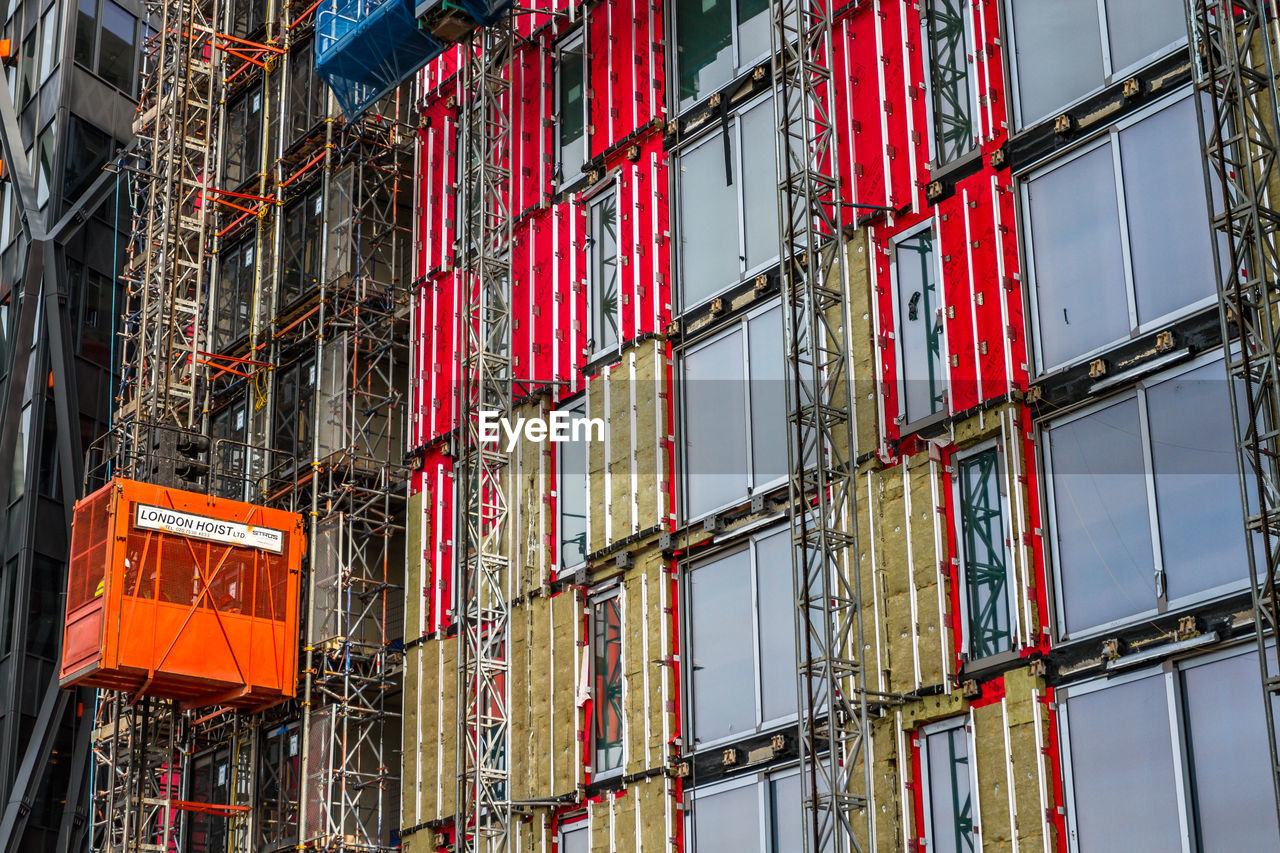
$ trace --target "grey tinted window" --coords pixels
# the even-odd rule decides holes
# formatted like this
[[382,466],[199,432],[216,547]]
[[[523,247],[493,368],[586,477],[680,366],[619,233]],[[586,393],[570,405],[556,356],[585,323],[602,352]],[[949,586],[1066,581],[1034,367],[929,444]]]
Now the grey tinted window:
[[[723,132],[680,156],[679,186],[680,206],[680,304],[683,309],[697,304],[738,279],[740,273],[737,188],[731,183],[732,174],[727,172]],[[733,133],[729,137],[729,163],[733,162]]]
[[895,243],[894,258],[897,292],[896,341],[901,360],[902,374],[900,378],[903,399],[901,404],[908,423],[913,423],[946,409],[947,373],[944,359],[942,298],[938,285],[938,269],[935,257],[933,231],[929,229]]
[[[587,529],[587,445],[584,440],[559,442],[554,445],[559,453],[560,482],[558,488],[559,515],[560,569],[575,567],[585,562]],[[574,420],[584,416],[580,407],[572,411]]]
[[684,359],[682,401],[684,416],[685,517],[692,518],[746,496],[747,484],[746,386],[744,373],[741,331],[735,331],[689,353]]
[[1246,556],[1238,476],[1233,451],[1234,441],[1225,369],[1221,362],[1213,362],[1154,386],[1146,394],[1164,570],[1169,598],[1176,598],[1246,578]]
[[745,112],[740,121],[744,183],[745,253],[747,269],[751,269],[778,257],[779,243],[778,230],[777,187],[773,177],[776,173],[774,118],[772,101],[766,101]]
[[1248,850],[1280,850],[1280,831],[1277,827],[1266,741],[1264,709],[1261,702],[1262,690],[1257,654],[1249,653],[1186,669],[1183,675],[1190,755],[1194,768],[1195,803],[1202,848],[1207,853]]
[[693,717],[695,743],[706,742],[731,734],[738,734],[755,729],[755,676],[750,559],[747,551],[742,551],[698,567],[689,574],[690,604],[689,620],[692,657]]
[[1046,116],[1100,86],[1103,81],[1103,55],[1096,0],[1017,0],[1011,3],[1016,55],[1017,83],[1023,124],[1028,124]]
[[748,322],[752,460],[753,483],[756,488],[784,477],[788,469],[787,442],[787,407],[781,307],[754,317]]
[[790,550],[791,533],[788,529],[758,541],[756,545],[756,564],[758,576],[758,608],[763,717],[766,721],[795,713],[797,693],[794,590],[792,580],[793,565]]
[[927,762],[929,815],[925,816],[928,826],[928,849],[934,853],[971,853],[974,849],[974,820],[968,747],[968,734],[964,726],[957,726],[927,735],[925,752]]
[[560,853],[590,853],[588,828],[584,822],[583,826],[564,831],[561,836],[560,847]]
[[1126,335],[1130,326],[1111,149],[1105,145],[1029,182],[1028,188],[1041,359],[1045,367],[1057,365]]
[[1193,100],[1187,97],[1119,133],[1128,230],[1139,323],[1146,323],[1214,294],[1215,287],[1208,207],[1203,182],[1195,178],[1202,162]]
[[1113,71],[1120,71],[1186,37],[1186,17],[1182,0],[1108,0],[1105,4]]
[[1054,528],[1060,583],[1059,594],[1064,604],[1066,632],[1078,631],[1147,610],[1155,606],[1154,562],[1137,402],[1131,398],[1050,429],[1048,439],[1051,451]]
[[1166,693],[1163,677],[1157,675],[1071,698],[1067,702],[1070,743],[1070,760],[1079,850],[1083,853],[1118,850],[1157,853],[1181,848]]
[[570,181],[579,174],[586,159],[585,84],[585,57],[583,44],[579,42],[575,45],[561,49],[558,72],[559,96],[559,117],[560,173],[562,181]]
[[742,853],[760,849],[760,820],[757,790],[753,784],[696,797],[693,810],[694,848],[700,853]]
[[769,787],[771,818],[771,844],[770,853],[787,853],[796,849],[803,837],[803,807],[800,775],[796,774],[770,780]]
[[679,100],[681,109],[706,96],[732,78],[734,62],[733,57],[730,0],[676,0],[677,43],[677,62],[679,69]]

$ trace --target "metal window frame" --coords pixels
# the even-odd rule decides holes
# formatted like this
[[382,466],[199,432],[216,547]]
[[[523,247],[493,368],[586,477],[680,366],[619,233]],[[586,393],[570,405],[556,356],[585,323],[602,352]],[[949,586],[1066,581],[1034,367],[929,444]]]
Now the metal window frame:
[[741,56],[739,33],[741,23],[738,17],[738,0],[727,0],[730,11],[730,28],[731,50],[734,67],[729,79],[721,86],[702,94],[682,108],[680,94],[680,40],[678,7],[681,0],[667,0],[664,11],[668,29],[671,33],[668,66],[665,70],[668,80],[675,84],[667,86],[670,115],[677,117],[697,109],[716,91],[730,84],[748,70],[768,57],[770,53],[768,48],[757,56],[744,61]]
[[620,173],[582,202],[587,209],[586,307],[588,344],[598,339],[596,304],[601,298],[599,292],[602,283],[597,273],[596,252],[600,241],[597,232],[597,212],[611,197],[614,204],[615,255],[614,266],[617,288],[614,311],[616,323],[616,341],[608,346],[591,345],[588,357],[589,362],[621,350],[624,341],[621,280],[622,256],[621,210],[619,205],[620,187]]
[[685,386],[685,362],[689,356],[737,332],[742,334],[741,349],[744,376],[745,420],[744,470],[746,474],[746,493],[740,497],[693,516],[688,515],[688,489],[689,465],[684,442],[678,442],[677,452],[680,518],[687,524],[715,515],[749,500],[753,494],[781,486],[787,479],[785,474],[768,481],[757,482],[752,454],[753,447],[749,325],[751,320],[775,310],[783,310],[780,298],[745,312],[710,335],[680,350],[676,355],[676,372],[679,379],[677,420],[683,436],[688,411],[684,404]]
[[1152,608],[1116,620],[1066,633],[1065,602],[1062,596],[1062,562],[1056,533],[1057,521],[1051,430],[1132,399],[1137,400],[1139,437],[1143,458],[1145,489],[1155,572],[1164,573],[1163,546],[1160,538],[1159,511],[1155,489],[1150,429],[1147,413],[1146,393],[1151,389],[1191,371],[1224,359],[1224,350],[1217,348],[1163,371],[1142,378],[1124,389],[1060,417],[1037,423],[1037,441],[1043,462],[1044,475],[1041,479],[1041,505],[1046,508],[1045,525],[1051,570],[1046,573],[1051,597],[1049,619],[1053,638],[1063,643],[1093,638],[1160,616],[1167,616],[1189,608],[1219,601],[1245,589],[1249,582],[1247,577],[1197,593],[1173,599],[1166,598],[1164,582]]
[[[585,165],[590,159],[590,105],[589,93],[590,69],[587,39],[587,26],[585,22],[576,27],[557,42],[554,55],[555,67],[554,83],[555,143],[556,158],[554,168],[559,188],[569,187],[585,177]],[[583,165],[570,176],[563,171],[565,145],[562,139],[562,99],[563,53],[576,47],[581,48],[583,60],[583,133],[582,137],[583,151]]]
[[[764,680],[762,669],[760,621],[761,604],[757,552],[759,542],[777,535],[785,535],[789,528],[786,518],[779,518],[776,524],[761,528],[706,557],[698,559],[685,569],[681,584],[685,605],[682,609],[681,626],[683,645],[689,664],[682,677],[684,693],[686,697],[684,725],[694,752],[709,751],[765,733],[794,726],[798,718],[796,711],[775,718],[765,719],[763,698]],[[746,552],[751,594],[752,647],[754,719],[753,730],[721,736],[699,742],[695,725],[695,709],[697,697],[694,687],[692,662],[696,653],[692,639],[691,625],[693,614],[692,575],[701,568]]]
[[[1167,326],[1177,320],[1193,315],[1217,303],[1217,294],[1211,294],[1180,309],[1140,323],[1137,314],[1137,299],[1129,232],[1130,227],[1125,199],[1125,186],[1121,159],[1120,134],[1144,120],[1193,97],[1193,87],[1188,85],[1123,118],[1064,155],[1019,176],[1017,198],[1020,208],[1017,216],[1024,232],[1020,240],[1031,341],[1033,375],[1043,376],[1090,360],[1134,338]],[[1034,233],[1029,196],[1031,184],[1036,180],[1103,147],[1110,147],[1117,206],[1129,328],[1127,335],[1088,350],[1059,363],[1047,366],[1042,352],[1038,294],[1034,246]],[[1212,231],[1206,222],[1206,234],[1212,250]]]
[[[1024,640],[1015,600],[1016,578],[1012,568],[1012,550],[1009,545],[1013,523],[1007,476],[1008,462],[1003,441],[999,438],[992,438],[956,454],[952,462],[952,496],[958,511],[956,527],[956,545],[957,567],[960,589],[961,639],[959,653],[965,661],[980,661],[1018,649]],[[970,581],[967,550],[965,546],[965,529],[967,508],[964,500],[961,468],[967,460],[992,452],[996,460],[995,474],[1001,505],[1001,531],[1003,535],[1005,584],[1003,594],[1006,604],[1009,627],[1009,647],[991,655],[975,656],[972,650],[973,637],[969,590]]]
[[1118,69],[1112,67],[1111,39],[1104,0],[1097,0],[1098,28],[1102,51],[1102,83],[1094,88],[1048,113],[1029,120],[1022,116],[1020,82],[1020,73],[1017,60],[1016,29],[1014,18],[1014,2],[1005,2],[1002,22],[1008,46],[1004,54],[1008,57],[1008,81],[1010,85],[1009,114],[1013,124],[1012,131],[1017,133],[1053,116],[1068,112],[1078,104],[1105,88],[1187,45],[1188,39],[1185,33],[1180,39],[1163,46],[1130,64]]
[[597,673],[596,662],[598,657],[596,645],[599,614],[598,608],[610,601],[617,601],[619,659],[618,690],[623,692],[626,679],[624,651],[625,636],[623,586],[619,583],[592,594],[589,598],[588,624],[590,648],[590,672],[593,704],[592,709],[592,718],[589,722],[592,776],[595,782],[619,777],[623,774],[629,757],[627,716],[623,698],[619,696],[618,715],[621,728],[620,741],[621,756],[617,766],[602,770],[599,765],[600,747],[596,739],[596,724],[602,703],[602,697],[595,695]]
[[[977,812],[977,798],[972,795],[979,790],[976,772],[976,743],[968,715],[951,717],[921,726],[913,736],[918,753],[921,772],[920,801],[924,818],[922,826],[918,828],[919,839],[925,850],[931,850],[933,804],[932,800],[928,757],[930,736],[959,729],[964,729],[967,752],[966,759],[970,788],[971,825],[977,826],[980,821]],[[982,850],[982,841],[977,832],[972,831],[975,850]]]
[[936,4],[944,0],[924,0],[920,5],[920,27],[921,43],[924,47],[922,59],[924,69],[923,82],[926,100],[925,114],[930,153],[934,155],[928,163],[928,170],[933,175],[966,161],[979,152],[981,145],[979,126],[980,118],[980,109],[977,92],[978,88],[971,48],[974,44],[972,8],[970,3],[960,2],[962,8],[971,14],[962,14],[963,33],[969,94],[968,105],[971,112],[970,144],[966,150],[954,157],[943,161],[937,145],[934,96],[935,92],[933,66],[933,39],[930,31],[928,18]]
[[[74,48],[72,52],[72,63],[104,84],[134,100],[137,100],[140,71],[140,63],[144,56],[142,44],[145,39],[145,22],[130,8],[113,0],[95,0],[94,28],[92,50],[92,68],[74,60]],[[101,43],[103,27],[103,11],[105,3],[112,3],[134,19],[133,52],[133,63],[130,75],[131,86],[127,89],[122,89],[109,81],[99,73],[98,66],[101,53]],[[75,25],[70,28],[70,35],[74,45]],[[41,81],[34,84],[34,91],[38,91]],[[78,3],[75,7],[78,14]]]
[[951,397],[949,369],[949,343],[947,338],[946,323],[942,323],[942,332],[940,338],[940,355],[943,374],[942,393],[947,397],[943,408],[927,416],[909,420],[906,406],[905,381],[906,362],[902,347],[896,344],[902,337],[903,323],[901,318],[900,279],[898,268],[898,258],[899,244],[915,238],[927,231],[932,234],[934,243],[932,253],[938,288],[939,310],[946,302],[943,290],[943,275],[938,247],[938,233],[934,219],[930,218],[891,237],[890,284],[893,303],[893,317],[895,341],[894,351],[896,375],[895,384],[898,395],[899,411],[897,418],[901,433],[911,433],[949,414]]
[[[672,242],[675,254],[676,282],[673,295],[675,315],[680,316],[708,303],[778,264],[779,257],[776,253],[760,263],[748,267],[746,257],[746,209],[743,152],[744,139],[740,122],[747,113],[772,101],[772,91],[766,91],[740,105],[727,117],[727,125],[711,122],[700,132],[681,142],[675,150],[672,159],[673,166],[675,238]],[[694,301],[686,301],[684,288],[683,211],[684,187],[682,163],[684,158],[694,151],[717,142],[725,132],[733,134],[732,167],[735,175],[734,192],[737,220],[738,278]],[[776,157],[777,138],[773,140]]]
[[[1170,748],[1172,753],[1183,853],[1193,853],[1198,833],[1194,832],[1196,820],[1193,814],[1198,808],[1194,794],[1193,778],[1194,774],[1189,748],[1191,734],[1185,715],[1185,683],[1182,677],[1188,671],[1238,656],[1257,653],[1257,643],[1250,638],[1225,648],[1185,658],[1166,661],[1128,673],[1093,678],[1079,683],[1058,687],[1055,691],[1054,701],[1063,779],[1063,795],[1069,850],[1079,853],[1078,821],[1071,747],[1070,699],[1080,697],[1144,679],[1158,677],[1163,679],[1170,727]],[[1268,643],[1268,650],[1273,652],[1275,645]]]
[[752,786],[756,791],[758,814],[757,834],[759,841],[759,850],[768,853],[789,853],[789,851],[774,850],[771,843],[775,820],[775,816],[770,796],[772,783],[800,775],[800,769],[797,763],[790,762],[777,766],[733,776],[711,784],[686,789],[687,793],[684,821],[685,837],[690,850],[697,853],[695,824],[697,800]]
[[[564,543],[563,535],[564,527],[564,506],[560,498],[565,485],[564,464],[564,455],[557,446],[556,453],[555,489],[553,494],[556,499],[556,551],[553,566],[557,578],[571,573],[585,566],[590,545],[590,523],[586,524],[583,547],[583,559],[568,565],[563,561]],[[587,399],[584,391],[561,403],[557,410],[569,412],[572,416],[576,415],[587,416]],[[586,495],[586,507],[590,510],[590,478],[584,470],[584,479]]]

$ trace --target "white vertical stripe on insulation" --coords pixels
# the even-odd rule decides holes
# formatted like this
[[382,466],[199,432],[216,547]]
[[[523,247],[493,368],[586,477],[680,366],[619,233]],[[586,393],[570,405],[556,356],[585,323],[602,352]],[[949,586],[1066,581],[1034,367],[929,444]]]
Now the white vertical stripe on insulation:
[[1004,746],[1005,767],[1010,829],[1011,847],[1012,853],[1018,853],[1020,847],[1018,834],[1017,808],[1014,784],[1014,771],[1012,757],[1009,720],[1007,706],[1007,697],[1001,697],[1002,722]]
[[[444,643],[438,642],[434,644],[437,650],[437,695],[436,700],[437,716],[435,741],[436,749],[436,795],[435,814],[439,815],[444,813],[444,741],[444,712],[443,689],[445,673],[444,658]],[[455,741],[455,751],[462,746]]]
[[653,766],[651,755],[651,710],[650,673],[651,660],[650,655],[649,633],[648,574],[640,573],[641,619],[641,658],[640,662],[642,674],[642,713],[644,736],[644,769]]
[[655,464],[655,519],[659,524],[665,516],[666,507],[665,503],[666,499],[664,468],[666,458],[664,436],[667,413],[667,401],[662,396],[665,385],[666,366],[664,349],[657,339],[650,341],[651,354],[654,362],[654,372],[655,432],[654,456]]
[[[604,526],[602,546],[607,546],[614,541],[612,525],[612,511],[613,481],[611,469],[611,442],[606,434],[606,440],[601,443],[603,450],[603,476],[604,480],[603,491],[603,508]],[[604,368],[601,372],[600,383],[603,388],[603,412],[607,421],[611,414],[612,382],[614,366]]]
[[883,108],[886,98],[885,63],[880,59],[885,56],[883,30],[883,18],[880,0],[874,0],[873,12],[874,18],[876,69],[877,67],[878,99],[883,157],[884,195],[883,205],[887,207],[891,205],[891,171],[889,153],[889,137],[886,112]]
[[630,273],[631,287],[629,297],[631,301],[633,324],[632,335],[638,337],[641,333],[641,300],[638,295],[641,285],[641,268],[639,249],[641,245],[640,222],[640,199],[639,167],[633,164],[627,168],[630,176],[631,242],[630,258],[627,262]]
[[[443,607],[442,592],[443,555],[441,549],[441,545],[446,529],[444,523],[444,506],[453,504],[452,490],[447,485],[452,478],[445,470],[443,464],[436,463],[436,487],[434,504],[435,518],[434,528],[436,533],[432,538],[434,545],[434,556],[432,576],[432,590],[434,605],[432,631],[437,630],[442,620]],[[449,538],[452,541],[452,531],[448,530]]]
[[640,529],[638,500],[639,488],[639,471],[638,410],[637,387],[636,354],[634,350],[629,353],[628,366],[629,371],[628,386],[628,399],[629,431],[628,438],[630,450],[629,464],[630,476],[630,526],[629,535],[638,533]]
[[1005,271],[1004,250],[1004,243],[1001,232],[1000,202],[997,175],[991,175],[991,194],[993,217],[993,238],[996,260],[997,282],[1001,311],[1001,322],[1000,343],[1004,356],[1004,367],[1006,382],[1006,393],[1011,393],[1013,389],[1012,341],[1009,337],[1010,322],[1008,302],[1004,288]]
[[879,594],[880,590],[880,574],[877,561],[876,544],[875,513],[872,508],[872,474],[869,470],[866,475],[867,491],[867,512],[869,540],[870,573],[872,580],[872,597],[874,622],[877,690],[882,693],[888,692],[884,677],[884,669],[882,656],[883,640],[881,633],[881,622]]
[[910,3],[906,0],[900,0],[900,18],[902,55],[904,107],[907,129],[906,147],[908,152],[910,181],[909,188],[913,208],[920,209],[920,189],[915,177],[917,173],[917,167],[914,122],[914,103],[911,97],[912,86],[911,82],[912,66],[909,47],[915,42],[908,34],[908,17],[909,5],[915,5],[915,0]]
[[[977,321],[978,306],[976,299],[976,289],[974,277],[972,243],[970,222],[968,189],[962,191],[967,277],[969,290],[970,318],[973,337],[973,347],[974,369],[977,397],[979,403],[984,399],[981,368],[981,355],[979,349],[979,335]],[[980,409],[980,424],[982,416],[982,410]]]
[[1053,853],[1048,815],[1049,806],[1048,791],[1048,773],[1046,765],[1040,693],[1038,689],[1032,688],[1030,692],[1033,711],[1033,720],[1036,749],[1037,777],[1039,800],[1039,812],[1043,853]]
[[939,488],[941,473],[937,460],[930,458],[929,463],[930,483],[933,507],[932,518],[934,549],[935,575],[937,579],[938,627],[940,638],[941,670],[942,684],[946,693],[951,691],[950,671],[949,642],[951,633],[946,624],[946,599],[948,587],[948,575],[943,573],[946,559],[946,532],[943,526],[943,505]]
[[919,689],[922,685],[919,643],[919,615],[916,584],[914,569],[914,557],[912,535],[913,512],[910,475],[908,469],[908,461],[904,458],[900,465],[902,472],[903,504],[903,514],[905,526],[908,589],[911,621],[910,628],[914,683],[914,689]]
[[898,755],[897,770],[898,794],[903,851],[915,849],[911,842],[911,831],[912,815],[910,794],[907,787],[906,778],[911,772],[911,751],[907,743],[908,739],[914,740],[914,735],[908,736],[904,730],[901,710],[895,710],[895,736]]
[[881,323],[878,294],[879,290],[878,269],[880,254],[874,226],[868,226],[866,234],[866,246],[870,291],[870,305],[871,325],[875,336],[872,342],[872,367],[874,386],[874,400],[877,426],[877,449],[880,457],[888,456],[886,410],[884,393],[886,379],[883,372],[884,352],[878,345],[878,340],[885,330]]
[[1014,636],[1018,645],[1026,643],[1030,629],[1029,623],[1024,623],[1021,604],[1026,599],[1025,576],[1022,566],[1018,532],[1019,518],[1014,508],[1013,501],[1018,485],[1018,479],[1015,447],[1017,440],[1016,428],[1012,423],[1012,412],[1000,411],[1001,447],[1004,457],[1002,468],[1004,473],[1005,513],[1006,521],[1002,532],[1008,544],[1007,552],[1011,559],[1012,564],[1006,571],[1008,585],[1012,592],[1011,599],[1014,623]]

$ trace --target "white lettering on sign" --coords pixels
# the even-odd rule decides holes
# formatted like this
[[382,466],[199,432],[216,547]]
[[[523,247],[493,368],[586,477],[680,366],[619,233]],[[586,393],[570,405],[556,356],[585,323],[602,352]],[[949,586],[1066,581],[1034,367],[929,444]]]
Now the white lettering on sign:
[[149,505],[136,504],[135,527],[148,530],[155,530],[195,538],[270,551],[279,554],[283,552],[284,536],[283,531],[236,522],[212,518]]

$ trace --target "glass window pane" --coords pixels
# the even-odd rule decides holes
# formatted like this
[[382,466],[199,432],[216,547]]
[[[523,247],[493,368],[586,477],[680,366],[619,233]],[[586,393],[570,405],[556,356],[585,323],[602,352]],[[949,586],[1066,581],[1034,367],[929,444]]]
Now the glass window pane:
[[[560,442],[554,444],[559,454],[560,480],[557,496],[559,503],[559,514],[560,572],[581,565],[585,562],[587,529],[587,443],[581,440]],[[575,420],[583,416],[580,409],[573,413]]]
[[615,596],[596,603],[593,616],[593,725],[594,761],[593,770],[596,774],[621,768],[623,759],[622,658],[622,634],[619,597]]
[[677,63],[679,70],[679,88],[680,110],[730,81],[733,75],[732,30],[729,0],[677,0],[676,8],[677,38]]
[[943,304],[938,288],[938,269],[934,254],[934,241],[931,229],[895,243],[895,269],[898,301],[896,339],[902,362],[902,406],[908,423],[915,422],[946,409],[947,372],[943,351]]
[[583,45],[579,43],[573,47],[562,49],[559,70],[559,87],[560,109],[559,141],[561,152],[561,179],[568,182],[580,173],[586,158],[584,85],[585,75],[585,59]]
[[615,193],[611,192],[591,207],[590,280],[590,326],[588,343],[592,354],[615,348],[619,342],[618,267],[617,198]]
[[74,53],[74,61],[92,69],[93,63],[96,32],[97,0],[78,0]]
[[688,354],[684,360],[682,401],[684,409],[685,518],[693,518],[747,496],[747,439],[745,423],[746,404],[741,331],[735,331]]
[[1208,853],[1248,850],[1280,850],[1280,830],[1277,826],[1266,742],[1265,721],[1260,674],[1256,653],[1252,652],[1186,669],[1183,676],[1195,802],[1202,850]]
[[57,62],[56,46],[58,42],[58,7],[54,6],[49,8],[43,16],[40,24],[42,37],[40,61],[39,65],[40,69],[39,78],[41,82],[47,79],[52,72]]
[[37,205],[42,206],[47,202],[50,193],[54,154],[55,129],[51,124],[40,136],[38,147],[38,155],[39,159],[37,181]]
[[1011,609],[1007,567],[1007,556],[998,453],[993,449],[962,459],[959,464],[959,480],[961,511],[961,528],[968,613],[968,654],[974,658],[980,658],[1011,650],[1012,643]]
[[588,828],[585,824],[562,832],[559,848],[560,853],[590,853]]
[[767,55],[771,47],[771,41],[769,29],[769,0],[737,0],[738,40],[738,67],[742,68]]
[[760,849],[760,820],[757,790],[753,784],[695,798],[693,811],[694,849],[701,853],[741,853]]
[[1154,566],[1137,400],[1129,399],[1049,430],[1054,506],[1054,538],[1057,548],[1060,594],[1065,611],[1065,628],[1070,633],[1145,611],[1155,606]]
[[780,307],[750,319],[748,323],[750,382],[752,480],[753,488],[758,489],[785,477],[788,471],[787,432],[786,364],[783,354],[782,312]]
[[103,5],[102,29],[99,54],[98,75],[122,91],[132,92],[135,50],[135,20],[127,11],[107,0]]
[[934,853],[971,853],[974,849],[973,815],[971,781],[968,752],[968,734],[964,725],[929,734],[926,740],[928,780],[929,814],[927,818],[929,837],[928,849]]
[[763,720],[768,721],[795,713],[797,698],[797,659],[795,649],[795,594],[792,580],[793,564],[790,549],[791,536],[789,528],[756,542],[756,562],[759,592],[758,597],[759,642],[763,707]]
[[971,7],[960,0],[934,0],[929,4],[927,22],[930,82],[933,112],[934,158],[939,164],[948,163],[970,150],[975,143],[972,116],[972,87],[965,15],[971,13]]
[[1158,675],[1070,698],[1067,702],[1074,811],[1080,850],[1164,853],[1181,847],[1165,685],[1163,677]]
[[746,268],[751,269],[777,258],[779,249],[776,167],[774,117],[772,101],[766,101],[745,112],[740,121],[742,145],[743,173],[751,178],[743,186],[746,249]]
[[1101,86],[1103,82],[1103,63],[1097,0],[1055,0],[1048,2],[1033,0],[1019,0],[1010,4],[1014,29],[1017,78],[1022,124],[1027,125],[1057,112],[1071,102]]
[[1185,39],[1187,35],[1186,13],[1182,0],[1107,0],[1105,7],[1113,73],[1118,72],[1153,54],[1164,53],[1175,43]]
[[1048,369],[1127,335],[1130,326],[1111,149],[1105,145],[1027,183],[1034,256],[1034,273],[1042,366]]
[[1203,182],[1195,179],[1202,160],[1193,99],[1187,98],[1149,117],[1119,134],[1133,272],[1139,323],[1146,323],[1213,295],[1216,289],[1208,205]]
[[693,726],[695,743],[705,743],[728,735],[754,731],[756,726],[754,642],[749,552],[741,551],[695,568],[689,575],[689,620],[692,655]]
[[[679,236],[681,257],[680,308],[687,309],[702,302],[740,277],[737,190],[726,171],[726,151],[722,132],[680,156],[679,190],[680,198]],[[734,134],[730,134],[729,164],[733,161]]]
[[802,839],[804,816],[800,775],[795,774],[770,780],[769,787],[771,818],[771,842],[770,853],[788,853],[795,850]]
[[1234,439],[1225,368],[1221,362],[1211,363],[1152,387],[1146,394],[1161,542],[1168,596],[1172,599],[1247,578],[1245,543],[1238,474],[1233,452]]

